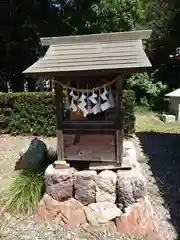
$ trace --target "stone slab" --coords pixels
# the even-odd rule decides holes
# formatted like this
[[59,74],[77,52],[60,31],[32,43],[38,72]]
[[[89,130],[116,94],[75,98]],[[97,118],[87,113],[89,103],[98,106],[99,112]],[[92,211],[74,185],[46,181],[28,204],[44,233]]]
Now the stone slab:
[[176,121],[176,117],[177,116],[173,115],[162,114],[160,118],[161,118],[161,120],[165,123],[170,123],[168,124],[172,123],[175,123]]

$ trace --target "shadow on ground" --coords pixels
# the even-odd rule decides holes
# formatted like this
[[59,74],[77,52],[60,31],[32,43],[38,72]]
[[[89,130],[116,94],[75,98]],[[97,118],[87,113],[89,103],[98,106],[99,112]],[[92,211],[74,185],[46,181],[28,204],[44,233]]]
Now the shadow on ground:
[[176,229],[176,230],[180,236],[180,134],[168,133],[143,132],[142,132],[137,133],[138,138],[139,137],[144,153],[148,155],[150,159],[148,163],[152,171],[165,202],[166,206],[169,210],[171,218],[170,220]]

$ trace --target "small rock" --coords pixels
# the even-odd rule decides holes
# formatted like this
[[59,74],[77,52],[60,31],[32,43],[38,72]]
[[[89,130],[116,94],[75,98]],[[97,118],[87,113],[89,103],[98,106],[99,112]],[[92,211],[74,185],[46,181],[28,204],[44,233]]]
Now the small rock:
[[129,236],[140,237],[146,237],[146,239],[153,240],[155,239],[160,240],[160,236],[158,236],[157,231],[157,227],[154,219],[152,213],[152,208],[150,202],[146,198],[136,203],[135,203],[131,206],[125,209],[125,213],[123,214],[115,220],[118,232],[125,235]]
[[53,199],[52,197],[45,193],[38,206],[38,214],[41,218],[42,219],[46,220],[49,217],[53,217],[53,218],[57,216],[59,214],[60,210],[59,206],[59,202]]
[[[83,239],[91,239],[90,235],[91,236],[95,236],[96,237],[92,239],[109,239],[118,240],[120,235],[118,233],[117,230],[116,226],[115,221],[109,221],[106,223],[94,226],[89,224],[83,225],[83,228],[79,229],[82,234],[82,230],[83,232],[83,236],[81,233],[81,236],[78,238],[76,239],[82,239],[82,236],[84,237]],[[116,238],[113,237],[117,235],[118,234],[118,237]],[[87,232],[87,237],[86,235]]]
[[176,122],[176,116],[175,115],[171,115],[167,114],[169,115],[166,114],[162,114],[160,117],[160,118],[164,123],[171,124]]
[[116,218],[117,216],[121,216],[122,212],[121,211],[114,203],[108,202],[102,202],[98,203],[94,203],[90,204],[86,207],[85,206],[85,211],[86,217],[88,221],[91,225],[98,225],[103,223],[107,223],[107,222]]
[[46,164],[47,158],[47,148],[45,143],[39,139],[38,138],[34,138],[30,143],[30,145],[23,149],[19,152],[20,157],[18,161],[16,162],[15,166],[15,170],[37,170]]
[[80,202],[75,199],[72,198],[64,202],[59,203],[60,209],[59,217],[63,222],[69,226],[69,227],[74,228],[82,224],[83,224],[87,223],[83,204],[80,203]]
[[116,233],[117,231],[116,225],[114,221],[108,221],[107,223],[103,224],[101,224],[100,229],[100,231],[106,232],[109,233],[107,232],[112,233]]
[[127,150],[128,154],[132,167],[139,168],[140,168],[140,166],[138,160],[138,153],[136,149],[137,148],[132,148]]
[[120,208],[121,207],[126,207],[136,202],[140,199],[145,197],[147,194],[145,178],[143,176],[139,168],[134,168],[130,170],[119,170],[117,173],[117,202]]
[[97,177],[96,180],[96,202],[106,202],[104,201],[113,202],[113,204],[116,200],[116,173],[112,171],[108,170],[103,170],[105,171],[100,172]]
[[77,171],[73,168],[59,169],[55,169],[52,164],[46,169],[45,174],[45,176],[46,192],[53,198],[58,201],[63,201],[73,197],[73,174]]
[[96,188],[95,179],[97,175],[96,171],[81,171],[74,174],[74,181],[75,199],[76,199],[85,205],[92,203],[94,203],[96,200]]

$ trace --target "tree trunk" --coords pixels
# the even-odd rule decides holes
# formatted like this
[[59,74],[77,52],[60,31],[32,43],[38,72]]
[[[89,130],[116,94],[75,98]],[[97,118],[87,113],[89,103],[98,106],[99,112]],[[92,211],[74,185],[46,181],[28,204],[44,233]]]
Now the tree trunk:
[[36,80],[34,79],[29,78],[27,79],[28,83],[28,92],[35,92],[36,90]]
[[11,81],[12,89],[13,92],[23,92],[24,90],[24,77],[21,75],[17,75],[13,77],[12,77]]

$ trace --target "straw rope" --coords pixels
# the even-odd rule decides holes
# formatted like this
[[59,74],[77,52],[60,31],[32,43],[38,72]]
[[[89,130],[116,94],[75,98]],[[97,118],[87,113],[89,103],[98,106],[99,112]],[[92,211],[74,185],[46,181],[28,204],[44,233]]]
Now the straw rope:
[[115,81],[116,83],[116,81],[119,77],[119,76],[117,77],[111,81],[105,84],[103,84],[100,86],[90,89],[87,88],[87,89],[76,88],[72,87],[67,84],[64,84],[54,79],[55,82],[60,85],[65,89],[75,91],[75,92],[88,93],[95,91],[98,91],[103,88],[110,87]]

